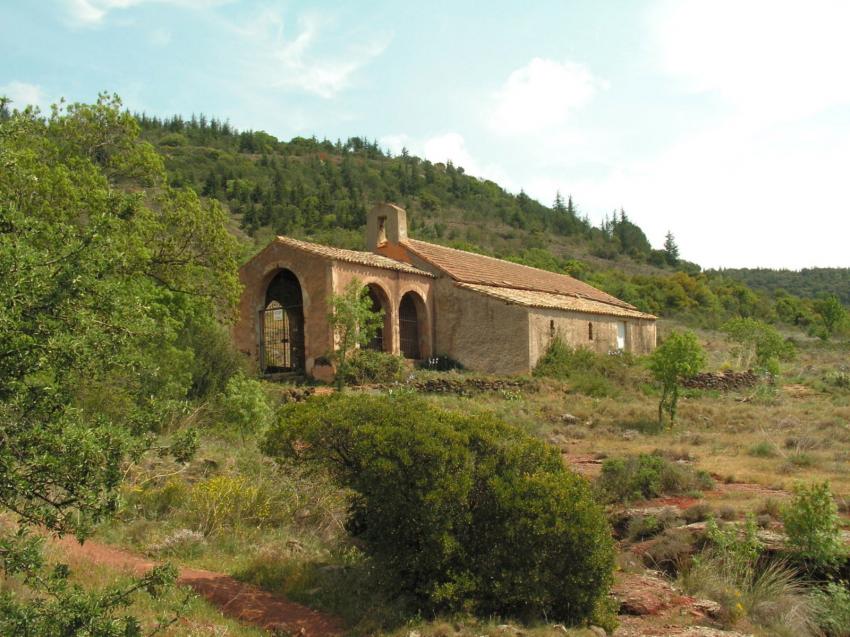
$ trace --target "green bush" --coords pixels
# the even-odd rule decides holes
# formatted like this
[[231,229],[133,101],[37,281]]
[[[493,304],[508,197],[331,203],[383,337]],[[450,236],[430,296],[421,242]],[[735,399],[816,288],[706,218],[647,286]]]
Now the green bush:
[[348,528],[385,576],[388,590],[411,597],[417,609],[556,618],[567,622],[599,621],[613,573],[613,550],[610,529],[601,508],[593,502],[587,483],[564,467],[556,450],[488,414],[463,414],[434,408],[415,396],[353,396],[337,394],[282,408],[278,424],[267,434],[263,449],[273,457],[294,458],[328,468],[338,482],[355,493]]
[[539,360],[533,371],[533,376],[553,378],[570,382],[575,390],[581,393],[596,397],[613,396],[616,392],[616,385],[623,385],[629,382],[630,371],[634,366],[634,357],[626,352],[605,355],[597,353],[585,348],[572,348],[559,337],[554,337],[545,353]]
[[658,454],[641,454],[636,456],[608,459],[603,462],[602,473],[596,484],[597,489],[605,500],[612,502],[621,502],[654,498],[664,494],[674,495],[712,488],[713,482],[710,476],[705,471],[695,471],[692,467],[671,462]]
[[782,508],[782,519],[788,539],[788,545],[793,555],[816,569],[830,569],[836,567],[847,558],[847,551],[840,536],[840,523],[835,503],[828,482],[812,484],[808,486],[800,484],[795,486],[793,500]]
[[811,596],[811,601],[814,619],[818,627],[826,637],[844,637],[850,634],[850,591],[845,583],[829,582],[821,589],[815,589]]
[[240,433],[243,437],[252,432],[262,431],[271,423],[274,413],[261,382],[248,377],[241,373],[236,373],[228,380],[223,394],[219,396],[218,401],[223,422]]
[[774,374],[779,374],[779,362],[793,359],[796,352],[793,343],[783,338],[776,328],[762,321],[751,318],[735,318],[723,325],[722,329],[736,345],[733,352],[738,359],[741,366],[747,368],[754,366],[760,371],[764,371]]
[[340,371],[344,383],[350,385],[380,384],[397,382],[402,379],[405,369],[404,359],[399,356],[368,349],[359,349],[349,355],[345,369]]

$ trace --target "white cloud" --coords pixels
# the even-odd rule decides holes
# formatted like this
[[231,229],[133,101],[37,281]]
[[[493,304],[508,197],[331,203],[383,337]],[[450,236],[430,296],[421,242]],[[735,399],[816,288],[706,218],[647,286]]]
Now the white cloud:
[[549,129],[565,124],[572,113],[586,105],[599,90],[606,87],[606,83],[594,77],[588,68],[575,62],[561,62],[540,58],[533,58],[527,65],[512,72],[495,96],[495,104],[491,117],[491,124],[497,131],[508,134],[521,134]]
[[227,3],[232,0],[66,0],[68,14],[73,24],[80,26],[96,26],[102,23],[109,13],[115,10],[125,10],[142,4],[157,3],[196,9],[202,9]]
[[326,98],[331,98],[350,86],[353,74],[387,49],[390,41],[389,37],[371,33],[360,42],[355,42],[339,53],[329,55],[323,52],[327,48],[318,43],[322,34],[323,20],[316,14],[301,16],[297,22],[297,35],[288,38],[284,33],[286,24],[281,13],[267,9],[248,24],[235,28],[250,43],[253,50],[248,63],[258,80],[275,87],[296,89]]
[[665,0],[651,15],[651,31],[657,46],[656,54],[664,71],[681,79],[689,91],[715,93],[743,114],[768,122],[808,116],[835,105],[850,103],[850,82],[846,81],[847,61],[850,57],[850,4],[844,0],[748,0],[744,2],[737,0]]
[[1,86],[0,87],[0,95],[4,95],[12,100],[12,108],[22,109],[29,105],[37,106],[43,109],[47,107],[46,100],[43,90],[40,86],[32,84],[17,81],[13,81]]

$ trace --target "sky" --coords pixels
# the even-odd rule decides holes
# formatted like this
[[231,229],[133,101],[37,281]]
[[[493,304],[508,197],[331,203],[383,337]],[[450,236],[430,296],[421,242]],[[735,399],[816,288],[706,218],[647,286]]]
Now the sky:
[[100,91],[119,93],[128,109],[160,115],[203,113],[227,120],[240,129],[264,130],[282,139],[311,134],[332,139],[365,135],[397,154],[404,147],[435,162],[450,159],[471,173],[551,205],[557,191],[569,196],[594,223],[621,206],[659,248],[667,231],[673,232],[683,257],[707,267],[781,267],[850,266],[850,4],[847,0],[690,0],[412,1],[61,0],[0,0],[0,90],[18,105],[35,104],[45,108],[59,99],[92,102]]

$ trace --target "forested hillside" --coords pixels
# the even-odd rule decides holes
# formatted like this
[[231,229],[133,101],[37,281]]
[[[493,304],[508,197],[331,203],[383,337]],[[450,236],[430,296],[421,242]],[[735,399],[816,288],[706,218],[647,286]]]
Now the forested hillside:
[[743,282],[753,289],[773,294],[779,291],[784,291],[805,298],[814,298],[828,294],[835,294],[845,305],[850,304],[850,268],[805,268],[799,271],[756,268],[754,269],[724,269],[719,271],[724,275]]
[[534,250],[545,249],[557,258],[578,257],[610,260],[625,256],[629,266],[649,263],[661,267],[676,263],[675,253],[653,249],[643,231],[621,209],[599,227],[594,227],[569,197],[558,197],[550,208],[522,193],[514,196],[495,183],[467,175],[462,167],[423,160],[405,151],[393,158],[375,142],[357,137],[335,142],[297,137],[285,143],[263,132],[238,132],[225,123],[202,116],[186,120],[176,117],[164,121],[139,114],[144,136],[165,155],[173,186],[190,185],[204,195],[225,202],[249,235],[264,231],[313,238],[354,248],[362,248],[366,210],[377,201],[394,201],[408,209],[411,235],[505,258],[541,258]]
[[237,131],[227,123],[201,115],[187,120],[177,116],[165,120],[137,114],[144,138],[163,155],[172,187],[190,187],[206,198],[218,200],[230,210],[233,223],[243,235],[243,258],[279,233],[348,248],[363,249],[366,210],[378,201],[395,201],[407,209],[411,236],[569,274],[587,281],[647,311],[713,328],[740,315],[824,332],[817,304],[773,287],[750,285],[733,271],[701,273],[699,266],[681,258],[673,235],[669,233],[662,249],[654,249],[641,229],[623,210],[615,211],[598,226],[594,226],[571,197],[558,195],[549,207],[521,192],[516,196],[491,181],[467,175],[459,165],[428,162],[405,151],[394,157],[373,141],[359,137],[334,141],[297,137],[284,142],[262,131]]

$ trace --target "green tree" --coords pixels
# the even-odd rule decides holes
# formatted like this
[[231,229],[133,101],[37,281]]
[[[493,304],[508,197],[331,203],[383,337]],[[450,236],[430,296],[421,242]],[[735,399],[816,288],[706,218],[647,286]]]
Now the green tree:
[[757,369],[775,374],[779,374],[779,362],[792,359],[795,353],[794,345],[785,339],[776,328],[762,321],[751,318],[736,318],[725,323],[721,328],[736,345],[734,353],[738,358],[742,366],[747,368],[755,364]]
[[663,425],[665,412],[669,417],[670,425],[674,425],[676,417],[680,386],[683,380],[696,375],[702,368],[705,363],[705,354],[694,332],[673,332],[664,341],[651,355],[649,367],[655,379],[661,386],[661,396],[659,401],[658,412],[659,424]]
[[[128,591],[86,592],[68,583],[67,569],[59,566],[48,574],[40,550],[41,541],[28,533],[31,526],[84,538],[96,523],[113,513],[124,467],[154,443],[144,433],[155,428],[192,391],[194,350],[187,340],[191,316],[229,315],[237,292],[234,241],[227,232],[224,212],[215,204],[203,205],[193,192],[169,189],[160,157],[138,138],[138,124],[115,97],[101,96],[96,104],[55,107],[46,119],[34,108],[14,113],[0,124],[0,432],[0,504],[15,520],[20,531],[0,534],[0,568],[19,583],[0,592],[0,634],[85,634],[103,636],[139,634],[135,619],[115,617],[136,589],[155,592],[175,574],[163,568]],[[194,436],[184,434],[173,451],[183,459],[192,450]]]
[[666,262],[670,265],[673,266],[677,265],[679,261],[679,249],[672,232],[668,231],[665,237],[665,241],[663,247]]
[[822,323],[825,331],[826,336],[832,336],[847,323],[848,318],[847,311],[842,304],[838,297],[834,294],[828,294],[815,301],[814,308]]
[[349,283],[341,294],[333,293],[330,300],[331,310],[328,319],[335,336],[335,348],[334,355],[337,361],[336,382],[338,388],[342,388],[344,380],[349,374],[348,366],[350,354],[358,347],[365,347],[374,337],[377,331],[383,324],[383,310],[375,313],[372,309],[372,302],[367,289],[360,280],[355,278]]

